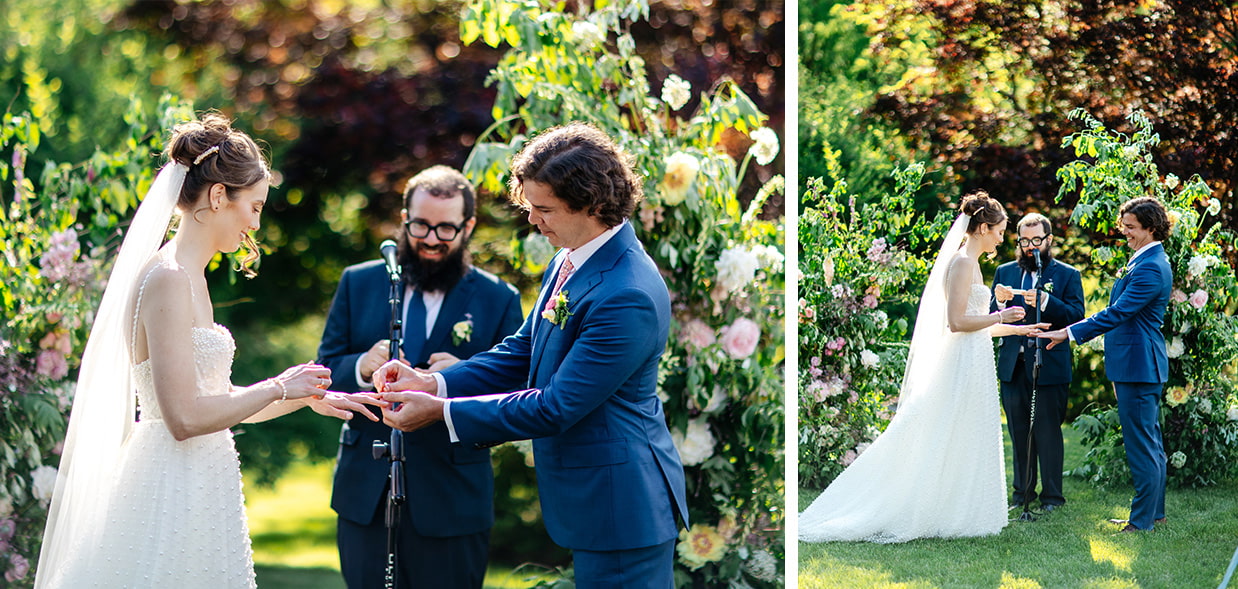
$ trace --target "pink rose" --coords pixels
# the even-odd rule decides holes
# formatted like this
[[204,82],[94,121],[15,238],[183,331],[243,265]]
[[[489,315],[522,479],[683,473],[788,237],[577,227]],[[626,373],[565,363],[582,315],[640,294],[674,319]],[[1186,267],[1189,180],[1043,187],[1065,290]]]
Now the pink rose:
[[754,321],[746,318],[740,318],[722,330],[721,343],[724,350],[732,359],[740,360],[745,359],[752,355],[761,337],[760,328]]
[[41,375],[49,377],[54,380],[58,380],[64,377],[67,373],[68,367],[64,356],[58,349],[45,349],[39,353],[36,359],[36,372]]
[[698,350],[708,347],[716,342],[716,336],[714,330],[698,318],[694,318],[684,324],[681,330],[682,341],[689,344]]
[[1179,303],[1186,302],[1188,297],[1182,290],[1178,289],[1173,289],[1171,293],[1171,301],[1175,303]]
[[1191,294],[1189,298],[1189,303],[1197,309],[1202,309],[1207,303],[1209,298],[1207,292],[1201,289]]
[[872,309],[878,307],[878,298],[871,294],[867,294],[863,299],[863,305],[868,308]]

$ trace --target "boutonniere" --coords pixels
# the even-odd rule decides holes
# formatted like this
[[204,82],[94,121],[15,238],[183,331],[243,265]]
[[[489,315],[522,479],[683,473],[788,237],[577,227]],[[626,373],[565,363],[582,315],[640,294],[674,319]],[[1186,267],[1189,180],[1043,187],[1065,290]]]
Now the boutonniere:
[[1043,285],[1042,284],[1042,289],[1046,292],[1052,294],[1053,292],[1054,287],[1054,283],[1052,282],[1048,282]]
[[1119,269],[1115,277],[1119,280],[1123,278],[1125,274],[1128,270],[1128,266],[1123,266],[1123,267]]
[[568,310],[569,301],[567,290],[561,290],[557,296],[552,301],[553,304],[542,312],[542,317],[547,320],[553,325],[557,325],[560,329],[564,329],[567,318],[574,314]]
[[470,313],[465,314],[466,319],[455,323],[452,328],[452,337],[453,345],[459,346],[463,342],[467,342],[471,340],[471,335],[473,328],[473,324]]

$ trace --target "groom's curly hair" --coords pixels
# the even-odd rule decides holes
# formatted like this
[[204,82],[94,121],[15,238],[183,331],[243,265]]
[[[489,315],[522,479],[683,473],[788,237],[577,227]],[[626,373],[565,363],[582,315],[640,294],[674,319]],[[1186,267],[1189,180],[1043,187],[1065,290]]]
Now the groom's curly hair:
[[556,197],[563,201],[572,212],[585,210],[607,227],[614,227],[630,217],[643,193],[641,181],[633,170],[633,158],[621,149],[606,133],[587,123],[574,122],[547,130],[529,143],[513,158],[509,183],[509,200],[527,211],[529,205],[524,195],[523,181],[530,180],[549,185]]
[[1167,239],[1172,228],[1172,224],[1165,206],[1155,198],[1146,196],[1132,199],[1122,204],[1119,210],[1119,217],[1129,213],[1133,215],[1143,228],[1151,232],[1154,239],[1158,241],[1163,241]]

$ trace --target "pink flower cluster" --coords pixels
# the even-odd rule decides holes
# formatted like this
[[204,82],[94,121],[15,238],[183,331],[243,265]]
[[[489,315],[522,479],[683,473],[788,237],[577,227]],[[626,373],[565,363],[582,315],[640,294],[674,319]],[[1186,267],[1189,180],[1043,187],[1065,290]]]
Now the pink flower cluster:
[[893,252],[889,250],[885,238],[877,238],[866,252],[866,257],[871,261],[884,265],[889,264],[893,257]]
[[40,272],[43,277],[52,282],[68,281],[75,284],[83,284],[89,276],[91,265],[85,261],[76,261],[80,250],[77,233],[72,227],[52,235],[48,248],[39,259]]
[[799,305],[800,319],[801,323],[810,324],[816,319],[816,310],[805,300],[800,298]]
[[[24,579],[29,571],[29,563],[25,557],[13,551],[8,558],[10,566],[3,576],[8,583],[14,583]],[[12,519],[0,520],[0,554],[10,553],[12,549],[11,542],[16,532],[16,522]]]
[[716,337],[714,330],[701,320],[697,318],[693,318],[684,324],[681,329],[681,341],[686,344],[698,350],[703,349],[715,343]]
[[837,352],[841,351],[846,344],[846,340],[840,336],[833,340],[826,343],[826,348],[825,355],[830,356]]
[[58,380],[64,377],[68,372],[67,356],[72,353],[72,344],[68,331],[54,330],[44,336],[39,343],[41,350],[36,359],[36,374]]

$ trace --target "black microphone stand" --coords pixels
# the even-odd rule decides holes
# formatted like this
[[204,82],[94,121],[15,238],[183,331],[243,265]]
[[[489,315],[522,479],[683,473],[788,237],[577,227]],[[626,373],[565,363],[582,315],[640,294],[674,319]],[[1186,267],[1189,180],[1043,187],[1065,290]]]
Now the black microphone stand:
[[[396,583],[397,531],[401,517],[401,506],[405,503],[404,476],[404,448],[402,430],[392,427],[388,444],[375,440],[372,446],[372,454],[374,459],[388,458],[390,463],[388,501],[386,506],[385,523],[387,530],[387,559],[385,571],[385,589],[395,589]],[[397,359],[402,343],[402,324],[403,308],[399,274],[393,271],[389,273],[390,282],[389,301],[391,309],[389,359]]]
[[[1031,496],[1034,486],[1031,474],[1033,468],[1032,455],[1036,414],[1036,404],[1040,371],[1042,366],[1043,340],[1036,336],[1034,357],[1032,370],[1030,406],[1028,432],[1026,442],[1026,462],[1024,476],[1024,489],[1022,499],[1022,511],[1016,521],[1036,521],[1037,518],[1030,509]],[[1037,276],[1033,286],[1036,293],[1035,305],[1035,317],[1034,324],[1041,323],[1042,296],[1045,296],[1041,284],[1044,272],[1039,255],[1036,255]]]

